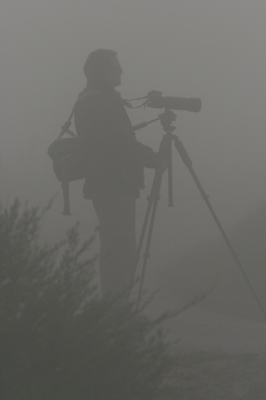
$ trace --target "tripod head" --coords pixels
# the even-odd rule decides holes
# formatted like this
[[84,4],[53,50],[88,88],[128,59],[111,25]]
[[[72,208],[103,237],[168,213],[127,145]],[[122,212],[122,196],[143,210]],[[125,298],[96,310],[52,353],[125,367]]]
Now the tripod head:
[[174,126],[172,126],[172,124],[176,119],[176,115],[173,111],[168,108],[165,108],[165,111],[161,114],[159,116],[161,124],[165,133],[167,134],[171,134],[177,128]]
[[136,131],[143,128],[147,127],[150,124],[157,121],[160,121],[162,126],[165,133],[171,133],[177,128],[173,126],[172,125],[172,121],[173,123],[176,119],[176,114],[172,111],[170,109],[166,108],[164,112],[158,115],[158,118],[156,118],[150,121],[141,123],[134,126],[133,125],[133,130]]

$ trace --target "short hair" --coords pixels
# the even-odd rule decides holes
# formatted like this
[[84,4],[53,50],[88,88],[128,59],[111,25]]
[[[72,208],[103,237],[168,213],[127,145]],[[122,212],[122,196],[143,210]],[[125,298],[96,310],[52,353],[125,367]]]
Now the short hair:
[[83,68],[84,72],[85,75],[88,80],[90,79],[101,78],[102,76],[102,71],[109,68],[111,65],[111,59],[117,56],[117,52],[107,49],[99,49],[90,53],[85,63]]

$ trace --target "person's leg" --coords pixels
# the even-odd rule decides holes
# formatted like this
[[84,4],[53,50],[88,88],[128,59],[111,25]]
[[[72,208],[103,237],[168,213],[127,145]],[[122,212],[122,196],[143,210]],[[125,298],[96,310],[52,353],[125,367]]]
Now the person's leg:
[[[103,198],[98,198],[93,200],[93,204],[99,221],[100,253],[100,270],[102,293],[103,297],[110,296],[115,296],[123,292],[127,289],[129,290],[133,283],[136,266],[136,246],[135,223],[135,199],[131,196],[123,194],[117,194]],[[124,297],[124,303],[128,302],[129,294]]]

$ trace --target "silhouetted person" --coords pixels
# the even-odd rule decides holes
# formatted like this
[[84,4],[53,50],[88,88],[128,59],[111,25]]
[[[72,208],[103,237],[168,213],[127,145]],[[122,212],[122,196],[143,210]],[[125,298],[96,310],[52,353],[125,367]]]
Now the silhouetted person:
[[[84,72],[87,78],[87,85],[85,89],[80,95],[75,111],[75,127],[80,140],[86,161],[87,176],[84,187],[84,198],[92,200],[99,222],[100,254],[100,269],[102,296],[116,295],[123,292],[132,285],[135,273],[136,240],[135,231],[135,202],[144,186],[144,167],[156,168],[161,162],[158,155],[150,148],[137,141],[130,121],[125,109],[120,95],[114,88],[120,85],[121,81],[122,68],[117,58],[117,53],[111,50],[98,49],[90,54],[84,66]],[[124,299],[125,304],[128,299],[128,295]]]

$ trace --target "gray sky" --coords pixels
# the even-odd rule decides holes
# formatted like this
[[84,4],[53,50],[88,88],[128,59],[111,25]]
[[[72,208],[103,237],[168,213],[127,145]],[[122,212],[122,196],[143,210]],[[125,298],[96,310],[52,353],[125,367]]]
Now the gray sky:
[[[78,93],[82,90],[85,84],[82,68],[89,52],[97,48],[111,48],[117,51],[124,70],[121,92],[125,98],[143,96],[152,89],[161,91],[166,95],[202,98],[203,107],[199,114],[178,112],[177,131],[193,162],[194,167],[222,222],[228,229],[265,198],[266,150],[266,117],[265,108],[266,78],[265,26],[266,4],[265,0],[178,0],[133,0],[2,0],[0,8],[0,55],[1,59],[0,84],[1,180],[1,199],[6,204],[15,194],[28,199],[30,203],[45,203],[54,193],[58,192],[53,215],[55,225],[63,228],[82,217],[85,231],[96,221],[91,206],[81,199],[81,183],[72,184],[72,200],[75,216],[66,222],[61,216],[60,187],[53,176],[51,163],[46,153],[47,147],[59,132],[61,126],[67,119]],[[176,153],[174,159],[175,209],[167,209],[167,188],[165,182],[158,216],[160,226],[153,243],[162,243],[170,258],[174,248],[181,248],[214,235],[217,231],[186,168]],[[163,133],[158,123],[138,133],[140,140],[157,150]],[[135,124],[156,117],[157,110],[130,110],[130,117]],[[139,202],[138,224],[141,224],[146,204],[145,197],[150,187],[148,178],[147,190]],[[155,256],[159,264],[166,258],[161,249]]]

